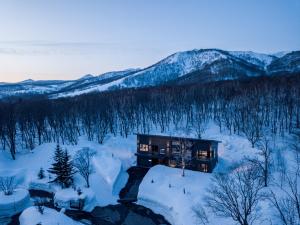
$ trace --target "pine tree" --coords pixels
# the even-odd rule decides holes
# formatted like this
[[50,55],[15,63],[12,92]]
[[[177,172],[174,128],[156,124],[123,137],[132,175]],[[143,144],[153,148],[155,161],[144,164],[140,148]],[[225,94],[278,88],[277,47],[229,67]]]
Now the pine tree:
[[45,178],[45,172],[43,168],[41,167],[38,174],[38,178],[41,179]]
[[62,183],[67,187],[69,187],[73,182],[73,176],[75,173],[74,166],[73,168],[73,163],[72,163],[70,155],[68,153],[67,149],[63,152],[62,169]]
[[70,155],[68,153],[67,149],[64,151],[60,148],[59,143],[56,148],[54,158],[54,162],[48,172],[53,174],[55,175],[55,179],[50,182],[56,182],[62,185],[62,187],[69,187],[73,182],[73,176],[75,172],[71,159]]
[[54,163],[53,163],[51,168],[47,171],[55,175],[55,179],[52,181],[50,182],[56,182],[62,184],[63,184],[62,182],[63,162],[63,155],[64,157],[63,151],[60,147],[59,144],[57,144],[54,155]]

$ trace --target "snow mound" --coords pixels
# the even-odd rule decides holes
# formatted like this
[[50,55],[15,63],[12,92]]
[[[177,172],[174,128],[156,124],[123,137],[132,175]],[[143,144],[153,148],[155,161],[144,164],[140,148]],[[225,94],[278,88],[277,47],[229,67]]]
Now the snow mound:
[[48,192],[54,193],[55,192],[55,188],[53,188],[53,186],[49,183],[49,179],[43,178],[45,179],[38,179],[34,180],[29,183],[29,188],[27,189],[32,190],[36,190]]
[[0,192],[0,217],[8,217],[16,214],[22,211],[31,205],[29,193],[27,190],[23,189],[16,189],[12,195],[4,195],[4,193],[2,192]]
[[64,225],[80,225],[81,223],[75,221],[68,217],[62,213],[46,207],[44,208],[44,212],[43,214],[39,213],[36,207],[30,207],[25,210],[24,210],[20,216],[19,221],[20,221],[20,225],[34,225],[39,223],[43,225],[59,225],[57,224]]
[[77,201],[84,200],[84,205],[83,210],[86,211],[91,212],[97,204],[95,194],[91,189],[85,188],[81,190],[82,192],[79,196],[77,192],[77,191],[74,190],[70,188],[68,189],[63,189],[56,192],[54,198],[54,203],[57,207],[61,208],[70,209],[75,209],[70,207],[70,202],[73,201]]
[[193,208],[198,206],[202,201],[202,197],[205,190],[209,185],[211,177],[211,174],[186,170],[186,174],[183,178],[181,175],[181,170],[159,165],[158,166],[152,167],[146,175],[140,185],[138,195],[138,204],[140,204],[150,208],[155,212],[164,215],[169,222],[176,225],[189,224],[197,224],[197,219]]
[[106,183],[112,187],[113,187],[114,184],[121,171],[122,166],[121,161],[117,158],[113,157],[113,155],[105,152],[101,152],[100,154],[93,159],[93,163],[95,167],[96,171],[96,173],[100,174],[106,182]]

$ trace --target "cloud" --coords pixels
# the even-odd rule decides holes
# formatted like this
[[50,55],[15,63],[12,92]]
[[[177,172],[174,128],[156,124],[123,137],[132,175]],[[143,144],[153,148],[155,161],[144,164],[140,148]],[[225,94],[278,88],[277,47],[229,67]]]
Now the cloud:
[[80,54],[78,55],[85,54],[92,54],[100,52],[102,50],[115,49],[120,47],[120,45],[116,43],[79,42],[69,42],[63,41],[59,42],[55,41],[0,41],[0,54],[9,55],[67,55]]

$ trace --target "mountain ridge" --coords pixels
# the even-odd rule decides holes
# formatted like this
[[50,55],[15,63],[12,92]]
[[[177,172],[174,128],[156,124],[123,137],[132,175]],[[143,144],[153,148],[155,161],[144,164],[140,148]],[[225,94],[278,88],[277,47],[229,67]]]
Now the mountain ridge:
[[227,51],[213,48],[211,49],[197,49],[186,51],[177,52],[166,57],[154,64],[142,69],[130,69],[119,71],[113,71],[98,75],[94,75],[88,74],[76,80],[49,80],[41,81],[27,80],[17,83],[0,83],[0,98],[11,96],[15,96],[31,94],[44,94],[51,98],[55,98],[73,96],[98,91],[103,91],[126,88],[135,88],[168,84],[174,85],[198,82],[207,82],[223,80],[241,79],[249,77],[266,76],[271,76],[286,73],[288,74],[300,72],[300,51],[271,54],[258,53],[250,51]]

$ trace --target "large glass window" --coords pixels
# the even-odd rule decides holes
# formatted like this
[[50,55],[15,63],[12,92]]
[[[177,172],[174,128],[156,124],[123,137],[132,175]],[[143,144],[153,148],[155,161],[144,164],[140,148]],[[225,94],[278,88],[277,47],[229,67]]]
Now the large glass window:
[[149,150],[149,146],[145,144],[140,144],[140,151],[144,152],[148,152]]
[[197,153],[197,158],[201,159],[208,158],[208,151],[206,150],[198,150]]

